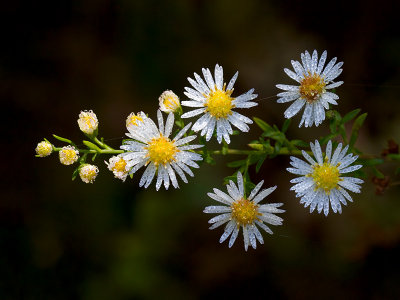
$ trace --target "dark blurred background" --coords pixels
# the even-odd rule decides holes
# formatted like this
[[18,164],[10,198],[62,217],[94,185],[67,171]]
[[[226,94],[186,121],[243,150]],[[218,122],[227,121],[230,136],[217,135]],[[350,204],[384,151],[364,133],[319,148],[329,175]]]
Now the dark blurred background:
[[[202,165],[190,182],[177,190],[155,192],[154,184],[147,190],[138,188],[139,175],[123,184],[112,176],[101,159],[96,160],[101,172],[93,185],[71,180],[72,167],[60,165],[57,155],[42,159],[34,157],[35,144],[54,133],[79,141],[82,137],[76,122],[80,110],[93,109],[100,120],[100,133],[113,146],[118,147],[125,132],[125,118],[131,112],[144,111],[155,118],[159,94],[170,88],[182,98],[187,76],[218,63],[224,67],[226,82],[238,69],[240,73],[235,89],[235,96],[253,87],[259,95],[259,107],[242,112],[249,117],[256,116],[281,126],[286,105],[277,104],[272,96],[278,92],[274,84],[294,82],[282,71],[305,50],[328,50],[328,58],[335,56],[344,63],[344,73],[338,78],[346,83],[336,91],[340,97],[338,109],[342,114],[358,107],[369,114],[356,146],[366,152],[380,154],[390,137],[399,141],[400,41],[398,19],[399,1],[347,1],[343,2],[299,1],[226,0],[130,1],[8,1],[1,4],[1,41],[0,90],[2,110],[2,194],[0,204],[0,299],[182,299],[251,297],[256,299],[277,298],[358,298],[387,299],[400,298],[400,213],[399,186],[394,186],[378,197],[370,177],[341,215],[330,214],[328,218],[308,212],[289,189],[288,158],[284,157],[266,162],[258,174],[252,170],[251,177],[256,182],[264,179],[269,187],[278,184],[278,190],[267,199],[273,202],[284,202],[284,226],[273,228],[275,235],[265,237],[265,244],[245,253],[241,235],[232,249],[218,241],[223,229],[208,230],[208,216],[202,213],[203,207],[214,203],[205,194],[214,187],[223,188],[222,178],[234,172],[223,164],[235,158],[217,158],[217,166]],[[326,121],[319,128],[299,129],[292,125],[288,132],[289,137],[310,141],[329,132]],[[233,147],[243,147],[261,132],[253,124],[250,133],[233,137]],[[392,175],[393,167],[384,165],[380,171]],[[294,124],[298,124],[300,117],[296,115]]]

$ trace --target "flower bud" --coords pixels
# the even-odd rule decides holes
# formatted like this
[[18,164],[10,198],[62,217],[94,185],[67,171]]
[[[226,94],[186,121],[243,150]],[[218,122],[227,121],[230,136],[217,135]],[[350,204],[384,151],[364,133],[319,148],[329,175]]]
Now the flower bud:
[[130,168],[127,163],[122,156],[118,155],[120,156],[114,156],[110,158],[109,163],[105,162],[108,167],[109,170],[112,171],[115,177],[120,179],[123,181],[125,181],[128,174]]
[[80,178],[81,178],[83,182],[88,183],[93,183],[96,178],[98,174],[99,170],[97,166],[88,164],[83,164],[85,165],[82,165],[79,171]]
[[169,90],[166,90],[161,94],[159,98],[159,102],[160,110],[166,113],[175,112],[180,108],[180,102],[179,98],[176,94]]
[[59,151],[59,154],[60,162],[65,165],[70,165],[74,163],[78,160],[79,156],[79,151],[76,150],[73,146],[69,145],[64,147]]
[[50,143],[46,141],[43,141],[39,143],[38,144],[35,150],[36,150],[37,155],[41,156],[39,157],[44,157],[49,156],[52,152],[53,148],[51,144]]
[[96,131],[98,128],[98,120],[96,114],[91,110],[89,111],[82,111],[79,115],[78,124],[81,131],[89,135],[93,135]]
[[138,124],[138,122],[143,122],[144,119],[147,118],[145,114],[142,112],[138,112],[136,116],[135,113],[132,112],[127,118],[126,121],[126,127],[129,128],[131,126],[137,126]]

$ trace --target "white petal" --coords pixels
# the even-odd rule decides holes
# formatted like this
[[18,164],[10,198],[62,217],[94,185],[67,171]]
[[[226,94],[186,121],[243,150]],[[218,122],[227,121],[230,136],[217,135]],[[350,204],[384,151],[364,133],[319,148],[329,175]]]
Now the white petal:
[[266,232],[270,234],[273,234],[272,230],[266,225],[263,223],[257,220],[256,219],[255,223]]
[[326,59],[327,55],[327,51],[325,50],[322,54],[319,61],[316,73],[319,74],[320,74],[323,69]]
[[332,151],[332,144],[331,140],[329,140],[326,147],[326,153],[325,155],[329,163],[331,157]]
[[351,166],[342,170],[340,170],[340,173],[347,173],[352,172],[361,168],[363,166],[361,165],[353,165],[355,166]]
[[193,110],[185,113],[183,114],[182,114],[181,118],[189,118],[200,114],[204,112],[205,112],[205,108],[201,108],[199,109]]
[[210,71],[207,67],[207,69],[203,68],[202,69],[203,75],[205,79],[207,84],[211,91],[214,90],[215,86],[215,84]]
[[232,78],[229,83],[227,87],[227,90],[232,90],[235,82],[238,76],[238,71],[237,71]]
[[340,82],[333,83],[326,86],[324,87],[327,89],[332,89],[342,85],[343,83],[343,81],[338,81]]
[[226,226],[224,230],[224,232],[219,241],[221,243],[225,241],[229,236],[232,232],[236,226],[236,223],[234,221],[230,221]]
[[286,68],[284,68],[284,71],[289,77],[298,82],[300,82],[302,78],[300,77],[294,72]]
[[229,248],[231,248],[235,241],[238,235],[239,231],[239,226],[236,225],[233,230],[231,237],[229,241]]
[[244,242],[244,246],[246,252],[248,249],[249,242],[249,238],[247,228],[247,226],[242,226],[243,234]]
[[164,122],[162,114],[160,110],[157,111],[157,116],[159,128],[160,133],[164,133]]
[[182,101],[181,104],[182,106],[193,107],[204,107],[204,103],[199,101]]
[[255,196],[262,186],[264,182],[264,180],[260,181],[262,182],[259,182],[251,192],[249,198],[248,196],[248,200],[252,200],[254,196]]
[[297,86],[289,85],[280,84],[276,85],[276,87],[282,90],[291,91],[297,92],[299,91],[299,87]]
[[205,208],[203,212],[206,213],[225,213],[230,212],[232,211],[231,207],[227,206],[209,206]]
[[262,190],[258,195],[254,198],[253,203],[257,204],[259,202],[272,193],[277,187],[278,186],[273,186],[275,187],[271,187],[267,189]]
[[241,172],[238,172],[237,175],[237,182],[240,196],[243,197],[244,195],[244,187],[243,178]]
[[297,114],[302,107],[303,107],[306,102],[304,99],[300,98],[301,99],[298,99],[292,104],[288,107],[284,113],[285,118],[290,118]]
[[172,112],[168,114],[167,120],[165,126],[165,131],[164,136],[168,138],[172,131],[173,126],[174,122],[174,115]]
[[223,89],[223,68],[217,64],[215,67],[215,71],[214,73],[215,79],[215,83],[218,89],[221,90]]

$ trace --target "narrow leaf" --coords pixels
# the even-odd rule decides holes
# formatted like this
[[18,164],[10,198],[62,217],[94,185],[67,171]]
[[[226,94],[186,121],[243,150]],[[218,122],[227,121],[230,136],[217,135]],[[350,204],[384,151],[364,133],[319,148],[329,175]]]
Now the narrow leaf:
[[253,119],[258,126],[265,132],[269,132],[274,131],[272,127],[264,121],[258,118],[254,117]]
[[352,129],[352,131],[349,145],[350,145],[351,149],[353,147],[358,137],[358,133],[364,122],[367,116],[367,113],[363,113],[362,115],[358,116],[356,120],[354,122]]
[[355,118],[359,113],[360,113],[361,109],[356,109],[352,111],[351,111],[348,113],[343,117],[341,122],[343,123],[343,124],[348,122]]
[[61,137],[54,134],[53,133],[53,137],[60,141],[70,144],[74,144],[71,140],[64,138]]
[[280,130],[284,133],[287,131],[291,123],[291,119],[286,119],[284,122],[283,127],[282,125],[282,130]]

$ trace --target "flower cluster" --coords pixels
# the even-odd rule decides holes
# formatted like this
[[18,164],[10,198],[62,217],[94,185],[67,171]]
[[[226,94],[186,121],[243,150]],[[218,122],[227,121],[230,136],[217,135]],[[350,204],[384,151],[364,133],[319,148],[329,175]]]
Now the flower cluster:
[[[218,214],[209,220],[211,230],[224,225],[224,230],[220,240],[220,244],[229,238],[229,249],[233,245],[242,229],[245,251],[250,246],[256,250],[257,242],[264,244],[263,231],[272,234],[271,225],[282,225],[283,219],[276,215],[285,212],[281,207],[283,203],[260,204],[262,200],[273,192],[278,186],[262,189],[264,180],[255,185],[250,181],[248,168],[255,163],[257,172],[266,158],[272,158],[281,154],[290,154],[291,166],[287,171],[300,176],[289,181],[294,184],[291,188],[304,206],[310,208],[310,214],[316,209],[328,216],[330,208],[335,213],[342,213],[342,206],[353,200],[348,191],[359,193],[363,180],[356,177],[342,176],[362,168],[362,164],[352,165],[359,157],[348,152],[354,149],[355,138],[350,138],[350,144],[345,146],[334,139],[339,135],[337,128],[344,128],[344,123],[356,117],[360,110],[351,112],[344,117],[330,121],[331,135],[308,145],[300,140],[287,140],[285,133],[291,121],[285,121],[282,130],[257,118],[252,118],[263,131],[259,139],[248,145],[253,149],[249,151],[229,149],[232,136],[240,132],[248,132],[253,121],[236,110],[258,106],[253,88],[242,94],[234,96],[234,86],[238,76],[237,71],[228,83],[224,82],[223,66],[216,64],[213,73],[207,68],[202,68],[202,76],[194,72],[194,78],[188,78],[191,87],[184,87],[184,94],[188,99],[181,100],[172,90],[166,90],[158,97],[159,107],[156,114],[156,122],[144,112],[130,113],[125,122],[128,137],[117,150],[109,146],[103,138],[97,138],[99,122],[94,111],[80,111],[78,122],[79,127],[88,139],[81,142],[88,148],[80,149],[70,140],[54,135],[57,140],[69,144],[63,147],[56,147],[46,140],[36,146],[37,156],[44,157],[58,151],[60,162],[65,165],[79,164],[73,174],[73,180],[78,174],[84,183],[94,183],[100,168],[85,161],[91,155],[93,162],[99,155],[113,155],[104,163],[114,176],[124,182],[128,176],[138,180],[140,187],[148,188],[154,181],[157,192],[163,185],[166,190],[170,187],[179,188],[178,178],[188,184],[187,175],[194,177],[193,169],[199,168],[202,162],[213,163],[212,154],[239,154],[248,155],[247,159],[234,162],[230,165],[239,169],[227,180],[226,193],[216,188],[207,196],[223,205],[207,206],[203,213]],[[292,60],[293,71],[285,68],[284,72],[299,85],[275,85],[284,92],[277,93],[278,103],[294,102],[284,111],[284,117],[290,119],[304,109],[299,127],[319,126],[329,115],[325,113],[331,104],[336,105],[339,97],[331,90],[342,85],[343,81],[334,81],[341,74],[343,62],[336,63],[336,57],[327,63],[327,51],[320,56],[315,49],[311,54],[307,51],[301,54],[301,62]],[[221,150],[211,151],[205,144],[214,138],[222,146]],[[355,127],[359,128],[367,115],[363,114],[355,120]],[[185,124],[184,119],[197,117],[194,123]],[[323,153],[319,142],[327,147]],[[305,161],[294,155],[303,154]],[[136,175],[142,167],[145,171],[140,175]],[[196,133],[200,134],[199,140],[195,143]],[[187,107],[195,109],[184,112]],[[334,111],[330,115],[339,113]]]

